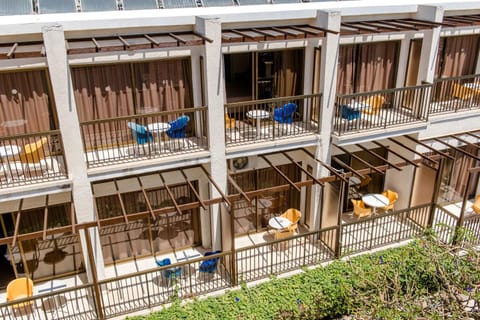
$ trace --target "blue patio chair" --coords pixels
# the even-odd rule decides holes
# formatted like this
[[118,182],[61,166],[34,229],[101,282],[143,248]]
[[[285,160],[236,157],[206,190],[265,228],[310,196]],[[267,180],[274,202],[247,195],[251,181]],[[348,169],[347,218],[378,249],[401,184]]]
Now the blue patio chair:
[[[218,260],[220,259],[219,257],[215,257],[215,258],[208,259],[203,261],[200,265],[199,270],[201,272],[208,273],[212,273],[216,271],[217,269]],[[217,254],[223,252],[220,250],[212,252],[207,252],[203,255],[208,256]]]
[[287,103],[283,106],[274,110],[274,120],[280,123],[287,123],[289,124],[293,122],[293,116],[297,109],[297,105],[294,103],[289,102],[291,103]]
[[360,118],[361,111],[348,107],[350,106],[343,105],[341,111],[341,115],[342,119],[349,120],[347,121],[354,120]]
[[190,120],[190,118],[186,115],[182,116],[181,116],[175,120],[169,122],[170,128],[166,132],[167,135],[171,138],[185,138],[187,125]]
[[128,122],[127,125],[132,131],[132,135],[135,140],[136,140],[138,144],[145,144],[145,143],[153,141],[153,134],[150,132],[148,130],[145,126],[132,122]]
[[[182,271],[181,267],[177,267],[175,268],[163,269],[161,273],[163,278],[167,279],[169,282],[173,279],[177,277],[181,276]],[[169,258],[165,258],[165,259],[156,261],[156,264],[161,267],[166,266],[171,264],[171,260]]]

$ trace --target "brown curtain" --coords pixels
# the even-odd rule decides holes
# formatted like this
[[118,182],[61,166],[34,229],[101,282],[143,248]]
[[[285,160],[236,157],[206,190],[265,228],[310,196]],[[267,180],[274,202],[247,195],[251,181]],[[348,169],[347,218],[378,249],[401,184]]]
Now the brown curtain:
[[54,129],[52,111],[49,104],[48,87],[46,74],[44,70],[29,70],[31,71],[16,72],[0,73],[0,137],[29,133],[39,132]]
[[303,50],[286,50],[274,53],[274,71],[273,75],[274,79],[274,84],[273,95],[279,97],[292,96],[300,94],[302,89],[301,84],[303,81]]
[[381,42],[379,43],[364,44],[359,46],[357,67],[355,72],[356,76],[356,92],[366,92],[386,89],[394,87],[398,42]]
[[435,78],[449,77],[453,77],[474,74],[477,58],[480,35],[469,35],[467,36],[461,36],[441,38],[438,51],[436,71]]
[[191,73],[189,62],[186,58],[182,60],[155,61],[144,63],[135,64],[134,68],[136,91],[136,99],[139,113],[146,113],[175,110],[192,107],[192,102],[190,85]]
[[[463,196],[465,193],[467,191],[469,196],[470,195],[474,194],[476,189],[476,183],[471,183],[467,190],[467,183],[469,172],[468,174],[468,169],[475,167],[476,163],[476,160],[462,153],[457,152],[455,163],[452,175],[451,185],[459,195]],[[467,152],[474,155],[478,155],[477,148],[471,145],[462,148]],[[476,177],[473,177],[472,181],[476,181]]]
[[355,45],[341,45],[339,49],[339,55],[337,67],[337,94],[351,94],[355,92],[354,82],[355,78],[356,60],[356,54]]
[[111,118],[134,114],[134,108],[131,84],[130,64],[118,64],[114,65],[92,66],[72,68],[72,78],[75,98],[80,122],[84,121]]
[[422,39],[414,39],[410,41],[409,55],[408,58],[407,70],[405,78],[405,86],[415,86],[417,83],[418,74],[419,70],[419,66],[421,55]]

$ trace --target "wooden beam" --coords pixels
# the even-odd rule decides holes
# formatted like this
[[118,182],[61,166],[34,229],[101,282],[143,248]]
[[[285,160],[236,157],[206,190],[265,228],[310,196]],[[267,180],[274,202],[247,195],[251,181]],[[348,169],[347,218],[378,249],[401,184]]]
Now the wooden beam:
[[12,244],[13,248],[15,246],[18,235],[19,230],[19,226],[21,218],[21,210],[19,210],[17,216],[16,215],[15,227],[13,237]]
[[76,224],[75,213],[74,204],[72,201],[70,204],[71,223],[72,230],[72,234],[76,234],[76,227],[75,229]]
[[119,36],[118,37],[118,38],[124,45],[125,46],[128,48],[130,47],[130,45],[123,37]]
[[308,176],[314,181],[318,184],[324,186],[324,182],[320,181],[304,168],[299,164],[289,155],[286,152],[282,151],[281,153],[294,164]]
[[294,188],[298,191],[301,192],[301,188],[300,188],[283,173],[282,171],[272,164],[270,160],[263,155],[260,155],[260,157],[266,161],[276,172],[280,175]]
[[346,164],[337,157],[336,156],[332,156],[332,159],[336,161],[339,165],[346,169],[350,172],[362,179],[366,178],[365,177],[364,175],[360,173],[356,170],[352,168]]
[[375,157],[383,161],[389,165],[390,166],[394,168],[398,171],[402,171],[402,168],[391,162],[387,159],[381,156],[372,150],[370,150],[360,144],[357,144],[355,145],[368,153],[372,154]]
[[204,165],[200,165],[200,167],[209,180],[214,186],[220,194],[223,199],[228,205],[229,207],[231,206],[231,202],[219,187],[208,172],[203,166]]
[[168,33],[169,36],[182,43],[185,44],[188,42],[182,38],[181,37],[176,35],[172,33]]
[[460,138],[454,135],[449,136],[453,138],[454,138],[459,141],[472,146],[478,149],[480,148],[479,146],[473,143],[467,141],[462,138]]
[[240,187],[231,176],[227,173],[227,178],[228,180],[232,185],[242,196],[246,201],[250,203],[251,201],[251,200]]
[[[327,164],[316,158],[315,157],[314,155],[304,148],[301,149],[301,150],[308,155],[317,162],[327,169],[337,177],[347,183],[348,183],[348,179],[347,179],[338,173],[336,169]],[[364,178],[363,176],[360,177]]]
[[278,27],[272,27],[272,30],[288,35],[292,36],[297,37],[298,35],[287,30],[284,30]]
[[6,56],[7,56],[8,59],[13,58],[15,52],[18,46],[18,43],[14,43],[9,51]]
[[193,34],[201,38],[205,41],[208,41],[206,42],[212,43],[213,41],[212,39],[205,36],[197,32],[193,32]]
[[245,38],[248,38],[253,40],[256,41],[256,38],[245,33],[239,30],[234,29],[230,29],[232,30],[228,30],[231,32],[239,35]]
[[121,208],[124,219],[126,224],[128,224],[129,223],[125,207],[124,203],[118,188],[117,180],[115,178],[113,181],[115,186],[117,198],[118,198]]
[[333,145],[342,151],[348,154],[352,157],[356,159],[368,167],[372,170],[373,170],[380,174],[384,175],[384,172],[378,169],[374,166],[369,163],[360,157],[350,152],[344,148],[337,145]]
[[180,169],[180,171],[183,176],[185,180],[189,186],[192,192],[195,196],[200,204],[205,211],[207,208],[205,204],[196,190],[191,182],[186,175],[183,169]]
[[94,44],[95,46],[97,51],[101,51],[102,48],[95,38],[91,38],[91,40]]
[[159,173],[159,176],[169,196],[172,201],[175,208],[178,214],[182,215],[183,213],[175,199],[173,192],[171,190],[167,184],[166,184],[164,179],[161,173]]
[[[44,210],[43,233],[42,239],[45,240],[46,240],[46,232],[48,224],[48,206],[46,206],[45,205]],[[48,195],[47,196],[48,198]]]
[[149,35],[148,34],[144,34],[144,37],[153,44],[157,46],[160,44],[159,42],[154,39]]
[[416,167],[419,167],[419,165],[413,161],[407,158],[393,150],[388,146],[386,146],[374,140],[371,141],[371,142],[381,147],[386,148],[387,148],[388,152],[393,154],[402,159],[408,163]]
[[440,151],[414,138],[407,135],[405,135],[405,137],[414,142],[444,157],[448,158],[452,160],[455,160],[455,157],[452,156],[447,153]]
[[153,219],[155,219],[156,218],[154,213],[150,202],[148,198],[148,196],[145,189],[144,188],[139,175],[138,177],[137,175],[137,180],[141,188],[142,193],[144,197],[145,202],[147,206],[148,210],[150,213]]
[[316,26],[308,25],[306,25],[307,27],[315,29],[320,31],[329,33],[334,34],[339,34],[339,32],[337,31],[326,29]]
[[436,165],[438,165],[438,162],[413,149],[398,141],[392,138],[387,138],[388,140],[393,142],[407,150],[416,154],[422,158],[435,164]]
[[[479,157],[468,152],[463,150],[463,149],[457,147],[445,142],[440,139],[436,138],[434,138],[432,139],[443,144],[461,153],[478,161],[480,161],[480,157]],[[455,159],[454,157],[453,159]]]

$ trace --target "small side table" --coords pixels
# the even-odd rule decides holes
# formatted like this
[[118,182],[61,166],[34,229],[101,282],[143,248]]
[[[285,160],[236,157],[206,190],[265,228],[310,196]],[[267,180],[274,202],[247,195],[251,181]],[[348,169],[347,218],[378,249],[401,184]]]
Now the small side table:
[[265,119],[270,118],[270,112],[266,111],[267,110],[256,109],[255,110],[251,110],[246,113],[246,116],[252,119],[255,119],[256,121],[256,135],[258,139],[260,137],[261,129],[261,119]]

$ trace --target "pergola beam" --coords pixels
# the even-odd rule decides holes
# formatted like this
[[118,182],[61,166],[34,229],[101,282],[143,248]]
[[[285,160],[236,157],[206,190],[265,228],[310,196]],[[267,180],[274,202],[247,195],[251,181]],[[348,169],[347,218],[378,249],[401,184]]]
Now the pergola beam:
[[178,214],[182,215],[183,214],[181,209],[176,201],[174,196],[173,193],[169,187],[166,183],[161,173],[159,173],[159,176],[163,184],[163,185],[169,196],[172,201],[175,208],[178,213]]
[[281,153],[294,164],[308,176],[315,182],[320,185],[324,186],[324,183],[315,177],[309,172],[299,164],[289,155],[285,152],[282,151]]
[[402,168],[391,162],[387,159],[378,154],[372,150],[370,150],[360,144],[356,144],[356,146],[370,154],[379,159],[383,161],[390,166],[394,168],[398,171],[402,171]]
[[405,137],[414,142],[444,157],[448,158],[452,160],[455,160],[455,157],[453,157],[450,155],[444,152],[438,150],[422,142],[407,135]]
[[333,145],[342,151],[348,154],[352,157],[356,159],[368,167],[372,170],[376,171],[378,173],[383,175],[385,173],[369,163],[360,157],[350,152],[344,148],[337,145]]
[[393,154],[410,164],[416,167],[418,167],[420,166],[416,163],[405,157],[399,153],[398,153],[387,146],[383,145],[376,141],[370,141],[375,144],[377,144],[376,145],[387,149],[388,151],[389,152]]
[[198,193],[194,187],[191,182],[186,175],[183,169],[180,169],[180,171],[185,180],[192,192],[195,196],[203,209],[206,210],[207,208],[205,204]]
[[118,188],[117,180],[115,178],[113,181],[115,186],[116,192],[117,197],[119,201],[122,213],[123,216],[126,224],[128,224],[129,223],[125,207],[124,203]]
[[48,222],[48,196],[47,194],[44,208],[44,215],[43,236],[43,240],[46,240],[46,233]]
[[148,210],[150,213],[153,219],[155,219],[156,218],[153,211],[151,204],[148,198],[148,196],[145,189],[144,189],[143,185],[139,176],[137,176],[137,180],[140,186],[142,193],[144,197],[145,202],[147,206]]
[[232,185],[242,196],[247,202],[251,202],[251,200],[245,193],[232,177],[227,173],[227,178],[228,180]]
[[361,174],[356,170],[352,168],[346,164],[337,157],[336,156],[332,156],[332,159],[336,161],[339,165],[346,169],[350,172],[354,174],[355,175],[357,175],[360,179],[364,179],[365,177],[365,176]]
[[259,156],[263,159],[280,175],[294,188],[299,192],[301,192],[301,188],[300,188],[292,181],[279,169],[274,165],[272,163],[266,156],[262,155]]
[[388,140],[393,142],[407,150],[415,154],[416,154],[422,158],[435,164],[436,165],[438,165],[438,162],[428,157],[412,148],[411,148],[400,142],[394,139],[389,137]]
[[[468,152],[463,150],[463,149],[457,147],[445,142],[442,140],[437,138],[433,138],[433,140],[434,140],[445,145],[454,150],[464,154],[465,155],[474,159],[478,161],[480,161],[480,157],[479,157]],[[454,157],[451,158],[455,159]]]
[[204,165],[200,165],[200,167],[208,179],[214,186],[217,190],[221,196],[228,205],[230,208],[232,204],[228,198],[224,193],[213,179],[206,169],[202,166]]
[[[347,183],[348,183],[348,179],[347,179],[337,172],[337,170],[329,165],[318,159],[311,153],[307,150],[304,148],[301,149],[301,150],[308,155],[317,162],[321,165],[327,169],[337,177]],[[361,176],[362,180],[364,177],[365,176]]]

